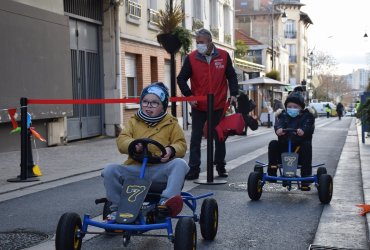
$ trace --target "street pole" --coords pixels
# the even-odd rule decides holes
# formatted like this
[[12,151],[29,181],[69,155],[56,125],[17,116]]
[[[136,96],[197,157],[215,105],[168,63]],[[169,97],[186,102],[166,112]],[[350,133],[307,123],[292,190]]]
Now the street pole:
[[[171,77],[171,97],[176,97],[176,68],[175,53],[173,52],[172,51],[170,59]],[[172,102],[171,105],[171,113],[174,117],[178,116],[176,114],[176,102]],[[170,0],[170,12],[172,15],[173,9],[173,0]]]
[[272,7],[271,22],[272,26],[271,24],[271,40],[272,56],[271,58],[272,62],[272,69],[273,71],[275,67],[274,58],[274,41],[273,43],[274,37],[274,5],[272,2]]

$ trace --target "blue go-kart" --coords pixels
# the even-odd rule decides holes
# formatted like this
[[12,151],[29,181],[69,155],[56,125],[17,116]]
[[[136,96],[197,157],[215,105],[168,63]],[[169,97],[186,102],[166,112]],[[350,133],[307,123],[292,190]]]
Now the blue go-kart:
[[[129,147],[129,153],[132,158],[138,161],[142,162],[140,177],[133,179],[125,179],[123,186],[120,203],[118,207],[117,216],[116,220],[110,220],[106,218],[110,211],[110,203],[106,198],[98,199],[94,203],[104,203],[103,216],[103,221],[96,221],[91,219],[89,215],[85,214],[82,221],[80,217],[77,213],[66,213],[61,216],[57,227],[55,245],[57,250],[81,249],[82,240],[86,234],[105,234],[123,236],[123,246],[129,245],[131,236],[140,236],[167,237],[174,245],[174,249],[196,249],[197,243],[197,232],[195,222],[200,222],[201,236],[206,240],[213,240],[217,234],[218,226],[218,205],[215,199],[211,198],[205,198],[214,195],[212,193],[208,193],[198,196],[194,196],[187,192],[181,192],[182,200],[191,211],[191,215],[179,215],[174,218],[170,217],[168,212],[165,207],[158,205],[162,191],[166,188],[166,183],[151,183],[151,181],[145,178],[145,172],[147,163],[158,163],[162,157],[152,155],[147,146],[151,144],[159,148],[164,155],[166,153],[165,148],[158,142],[147,138],[134,140]],[[148,231],[162,229],[167,230],[167,234],[163,235],[155,234],[149,234]],[[139,143],[143,144],[143,153],[139,154],[135,153],[135,146]],[[202,203],[200,216],[196,213],[197,207],[197,200],[204,198]],[[104,232],[97,232],[89,231],[89,226],[97,227],[104,229]],[[173,233],[172,219],[178,219],[175,230]]]
[[292,189],[292,185],[297,185],[300,191],[302,181],[306,181],[312,183],[314,183],[317,188],[319,197],[321,203],[326,204],[330,203],[332,197],[333,187],[333,181],[331,176],[327,172],[326,168],[322,167],[324,163],[313,165],[312,168],[317,168],[317,173],[318,174],[306,177],[302,177],[297,174],[297,170],[302,167],[298,164],[298,155],[296,152],[292,152],[292,137],[296,133],[296,129],[292,129],[288,128],[283,130],[288,136],[288,152],[282,153],[281,158],[282,163],[277,166],[279,174],[278,176],[272,176],[267,173],[264,173],[264,168],[269,166],[267,164],[257,161],[253,172],[250,173],[247,186],[248,190],[248,194],[251,200],[255,201],[259,200],[262,194],[264,184],[267,182],[276,182],[277,184],[281,184],[290,191]]

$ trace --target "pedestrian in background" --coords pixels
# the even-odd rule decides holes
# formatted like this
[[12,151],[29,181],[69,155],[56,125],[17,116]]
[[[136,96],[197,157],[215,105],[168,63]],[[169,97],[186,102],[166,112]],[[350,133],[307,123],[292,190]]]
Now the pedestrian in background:
[[[189,54],[185,59],[177,80],[180,90],[184,96],[205,96],[210,93],[214,93],[214,102],[213,125],[217,126],[220,121],[226,103],[228,90],[230,91],[230,104],[236,103],[236,97],[238,93],[238,83],[236,74],[232,64],[231,58],[227,51],[215,47],[212,41],[212,36],[209,30],[201,29],[195,35],[197,49]],[[204,125],[207,119],[207,101],[189,101],[192,109],[192,128],[190,146],[189,166],[190,170],[186,177],[187,181],[199,178],[201,159],[201,150],[200,148]],[[228,177],[225,167],[226,163],[225,161],[226,149],[225,142],[221,141],[215,135],[215,154],[214,163],[220,177]],[[191,89],[187,83],[189,78],[191,83]]]
[[344,107],[341,102],[338,102],[337,107],[336,105],[336,110],[339,120],[341,120],[341,118],[343,115]]
[[238,97],[237,98],[237,113],[241,113],[243,117],[245,124],[245,130],[242,134],[242,135],[246,135],[247,133],[248,123],[247,125],[248,119],[248,115],[250,111],[249,99],[247,95],[242,91],[240,91],[240,93]]
[[326,104],[325,109],[325,113],[326,111],[327,118],[329,118],[331,113],[331,108],[329,104]]

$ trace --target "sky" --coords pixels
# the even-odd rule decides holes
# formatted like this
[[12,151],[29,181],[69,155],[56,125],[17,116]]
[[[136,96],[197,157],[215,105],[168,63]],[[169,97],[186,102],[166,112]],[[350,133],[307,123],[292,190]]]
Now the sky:
[[[313,49],[313,54],[316,50],[325,52],[331,55],[336,59],[337,65],[337,69],[335,73],[341,75],[351,74],[353,70],[361,68],[369,68],[366,63],[367,53],[370,53],[370,0],[301,0],[301,3],[306,4],[300,9],[309,16],[313,23],[308,29],[308,46],[310,50]],[[366,32],[369,36],[368,42],[363,36]]]

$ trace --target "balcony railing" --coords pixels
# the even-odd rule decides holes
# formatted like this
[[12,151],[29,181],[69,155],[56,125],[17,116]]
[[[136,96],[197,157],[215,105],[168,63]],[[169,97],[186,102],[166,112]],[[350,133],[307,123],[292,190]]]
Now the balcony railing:
[[217,28],[211,28],[210,30],[212,34],[213,39],[219,40],[219,29]]
[[135,2],[128,0],[126,2],[126,4],[127,8],[126,13],[131,17],[135,18],[140,19],[142,15],[141,11],[142,7],[141,5]]
[[194,17],[193,16],[193,20],[192,29],[193,31],[200,30],[198,29],[204,28],[204,22],[201,20]]
[[295,39],[297,36],[297,31],[285,31],[284,33],[284,37],[290,39]]
[[289,56],[289,63],[297,63],[297,56]]
[[228,44],[231,44],[231,34],[224,34],[224,42]]
[[153,9],[148,9],[148,22],[152,24],[157,25],[159,24],[159,12]]

